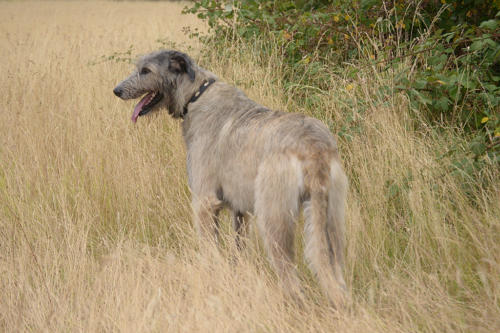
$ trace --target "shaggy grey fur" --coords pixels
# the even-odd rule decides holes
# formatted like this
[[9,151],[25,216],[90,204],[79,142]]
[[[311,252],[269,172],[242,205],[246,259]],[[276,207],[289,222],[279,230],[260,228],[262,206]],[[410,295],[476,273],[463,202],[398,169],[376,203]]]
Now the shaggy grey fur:
[[[183,117],[182,128],[187,151],[187,168],[189,184],[192,194],[192,203],[195,227],[202,236],[216,239],[217,231],[216,217],[221,208],[226,207],[234,212],[234,229],[242,236],[246,234],[248,214],[255,215],[257,226],[272,264],[289,292],[300,292],[299,282],[293,262],[294,225],[302,206],[305,214],[305,258],[325,293],[336,306],[341,305],[345,299],[346,289],[342,271],[344,263],[344,211],[347,183],[338,154],[336,142],[326,126],[318,120],[303,115],[273,111],[251,100],[240,90],[219,80],[214,74],[198,66],[186,55],[177,51],[165,50],[146,55],[138,61],[137,70],[115,88],[114,93],[125,99],[137,98],[150,92],[163,97],[153,108],[166,108],[173,117]],[[216,80],[195,102],[187,103],[205,81]],[[186,105],[188,113],[183,116],[183,110]]]

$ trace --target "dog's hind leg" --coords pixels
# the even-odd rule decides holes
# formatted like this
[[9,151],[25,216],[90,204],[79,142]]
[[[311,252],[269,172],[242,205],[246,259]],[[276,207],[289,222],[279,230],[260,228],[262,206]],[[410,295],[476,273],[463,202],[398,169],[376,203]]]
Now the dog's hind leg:
[[300,163],[295,157],[280,154],[271,156],[260,164],[256,180],[255,211],[258,228],[271,263],[281,281],[286,292],[294,296],[300,293],[300,284],[294,263],[294,224],[298,216],[299,208],[299,201],[302,185],[302,174]]
[[233,214],[233,228],[236,233],[236,237],[235,239],[236,245],[239,250],[242,250],[245,246],[245,240],[248,235],[248,218],[247,214],[242,213],[238,211],[234,211]]

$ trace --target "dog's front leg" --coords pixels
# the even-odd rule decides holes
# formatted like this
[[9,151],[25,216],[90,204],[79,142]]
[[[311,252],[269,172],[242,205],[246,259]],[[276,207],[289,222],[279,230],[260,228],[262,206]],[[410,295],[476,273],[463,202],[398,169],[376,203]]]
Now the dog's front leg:
[[206,238],[212,241],[217,241],[218,233],[218,219],[217,217],[219,212],[222,207],[222,201],[218,199],[216,194],[210,195],[194,196],[192,202],[194,226],[201,238]]

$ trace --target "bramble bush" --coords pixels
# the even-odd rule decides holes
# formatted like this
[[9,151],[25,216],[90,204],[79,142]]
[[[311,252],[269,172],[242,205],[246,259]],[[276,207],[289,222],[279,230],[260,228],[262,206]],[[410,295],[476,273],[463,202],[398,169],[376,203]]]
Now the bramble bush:
[[[205,0],[196,2],[184,11],[207,21],[211,29],[209,35],[201,36],[195,31],[193,35],[201,37],[203,41],[220,42],[228,38],[238,38],[249,40],[256,36],[273,36],[272,40],[278,40],[284,55],[283,79],[291,84],[299,79],[303,84],[323,89],[329,81],[325,77],[329,72],[321,68],[341,67],[343,62],[356,63],[358,67],[369,66],[394,73],[394,86],[390,88],[392,93],[398,92],[407,94],[415,111],[431,123],[438,121],[463,130],[469,141],[470,163],[457,162],[457,168],[480,167],[486,160],[488,165],[500,164],[500,0],[470,0],[458,1],[442,0],[406,1],[361,0],[355,1],[336,0],[282,1],[259,0],[243,1]],[[350,70],[348,74],[354,79],[357,70]]]

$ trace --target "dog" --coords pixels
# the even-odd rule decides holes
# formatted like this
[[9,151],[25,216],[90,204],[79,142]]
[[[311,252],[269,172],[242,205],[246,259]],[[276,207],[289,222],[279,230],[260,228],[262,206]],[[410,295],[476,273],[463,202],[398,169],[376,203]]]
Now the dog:
[[124,100],[142,97],[132,113],[132,122],[155,109],[166,109],[175,118],[182,119],[182,130],[187,152],[187,174],[192,197],[194,225],[201,237],[217,239],[217,215],[222,208],[226,207],[233,211],[233,226],[236,231],[238,244],[248,231],[249,214],[253,215],[271,264],[287,290],[300,290],[299,281],[294,263],[294,227],[302,207],[304,211],[304,255],[309,267],[316,277],[323,291],[335,306],[341,306],[348,295],[343,275],[345,231],[344,216],[347,180],[342,168],[336,141],[326,126],[320,121],[301,114],[273,111],[251,100],[239,89],[221,81],[216,75],[200,67],[186,54],[172,50],[161,50],[147,55],[138,60],[136,70],[113,89],[114,94]]

